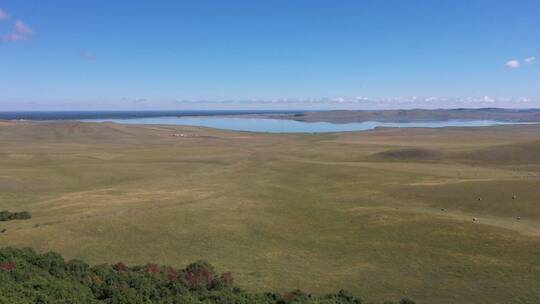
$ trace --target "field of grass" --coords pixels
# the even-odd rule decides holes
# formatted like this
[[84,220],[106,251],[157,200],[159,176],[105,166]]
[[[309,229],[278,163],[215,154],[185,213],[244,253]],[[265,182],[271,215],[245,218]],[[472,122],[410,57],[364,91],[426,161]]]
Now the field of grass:
[[[414,129],[380,129],[372,131],[329,134],[259,134],[174,126],[146,126],[61,122],[0,122],[0,210],[30,211],[33,218],[23,221],[0,222],[0,246],[30,246],[40,251],[54,250],[69,258],[81,258],[93,263],[122,261],[129,264],[140,264],[151,261],[180,267],[196,259],[206,259],[220,269],[232,271],[240,284],[249,290],[287,291],[296,288],[319,293],[345,288],[372,302],[409,296],[421,303],[540,303],[540,126],[530,125],[481,128]],[[185,137],[174,137],[174,133],[185,133]]]

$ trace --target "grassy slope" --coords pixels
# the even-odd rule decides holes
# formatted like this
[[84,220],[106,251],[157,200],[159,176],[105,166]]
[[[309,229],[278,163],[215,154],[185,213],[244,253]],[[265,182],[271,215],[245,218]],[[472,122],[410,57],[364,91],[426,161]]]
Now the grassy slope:
[[[316,135],[278,135],[229,132],[197,128],[161,126],[124,126],[108,124],[0,122],[0,208],[13,211],[28,210],[34,214],[31,220],[0,223],[8,231],[0,236],[0,246],[31,246],[39,250],[56,250],[70,258],[82,258],[93,263],[124,261],[130,264],[152,261],[179,266],[200,258],[207,259],[219,268],[232,270],[245,287],[254,290],[283,290],[297,287],[319,293],[344,287],[371,300],[396,298],[407,295],[422,302],[437,299],[437,303],[484,303],[488,302],[535,303],[540,301],[540,219],[540,171],[537,154],[530,151],[538,148],[539,126],[511,126],[487,128],[433,130],[417,129],[384,129],[375,131]],[[437,150],[440,157],[420,157],[382,151]],[[190,134],[187,138],[171,137],[175,133]],[[519,199],[510,199],[515,192]]]

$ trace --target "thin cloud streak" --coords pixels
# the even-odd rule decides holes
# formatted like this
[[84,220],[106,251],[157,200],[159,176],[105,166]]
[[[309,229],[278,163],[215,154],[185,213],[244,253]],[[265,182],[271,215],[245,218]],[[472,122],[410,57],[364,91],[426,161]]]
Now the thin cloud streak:
[[4,38],[5,41],[9,41],[13,42],[24,41],[30,40],[34,33],[33,29],[31,28],[25,23],[21,20],[17,20],[15,23],[15,26],[12,32],[6,36]]
[[10,15],[6,12],[0,8],[0,21],[7,21],[11,19]]
[[537,57],[527,57],[529,58],[525,58],[524,61],[527,64],[533,64],[535,62],[536,58]]

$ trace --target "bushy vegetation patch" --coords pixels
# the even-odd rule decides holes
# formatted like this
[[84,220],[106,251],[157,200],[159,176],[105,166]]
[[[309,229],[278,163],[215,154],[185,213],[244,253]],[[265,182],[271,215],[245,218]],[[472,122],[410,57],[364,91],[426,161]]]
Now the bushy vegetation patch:
[[0,221],[4,221],[29,219],[32,217],[31,216],[30,212],[26,211],[18,212],[11,212],[4,210],[5,211],[0,211]]
[[[0,250],[0,303],[21,304],[40,303],[44,304],[91,303],[131,304],[144,303],[262,303],[274,304],[303,303],[340,304],[362,304],[361,300],[350,293],[342,290],[334,294],[316,296],[297,290],[285,294],[267,293],[250,293],[235,286],[231,272],[217,273],[213,266],[203,261],[194,262],[183,269],[178,269],[168,266],[162,266],[152,263],[145,265],[130,267],[121,262],[111,265],[107,264],[92,266],[80,260],[65,261],[60,254],[52,252],[40,254],[29,248],[21,249],[5,248]],[[404,298],[400,303],[415,303]]]

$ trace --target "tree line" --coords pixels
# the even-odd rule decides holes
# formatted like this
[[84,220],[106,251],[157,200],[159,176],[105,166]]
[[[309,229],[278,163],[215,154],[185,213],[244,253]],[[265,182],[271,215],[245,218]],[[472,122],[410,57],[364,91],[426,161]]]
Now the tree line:
[[[19,249],[3,247],[0,251],[0,303],[21,304],[87,304],[151,304],[155,303],[180,304],[288,304],[297,303],[330,304],[363,304],[362,300],[344,289],[336,293],[320,295],[313,295],[297,290],[284,294],[270,293],[252,293],[235,286],[233,275],[229,272],[217,273],[212,265],[204,261],[195,262],[182,269],[152,263],[130,267],[121,262],[112,265],[106,264],[92,266],[80,260],[66,261],[60,254],[53,252],[40,254],[29,248]],[[404,304],[414,304],[413,300],[403,299],[397,303]]]

